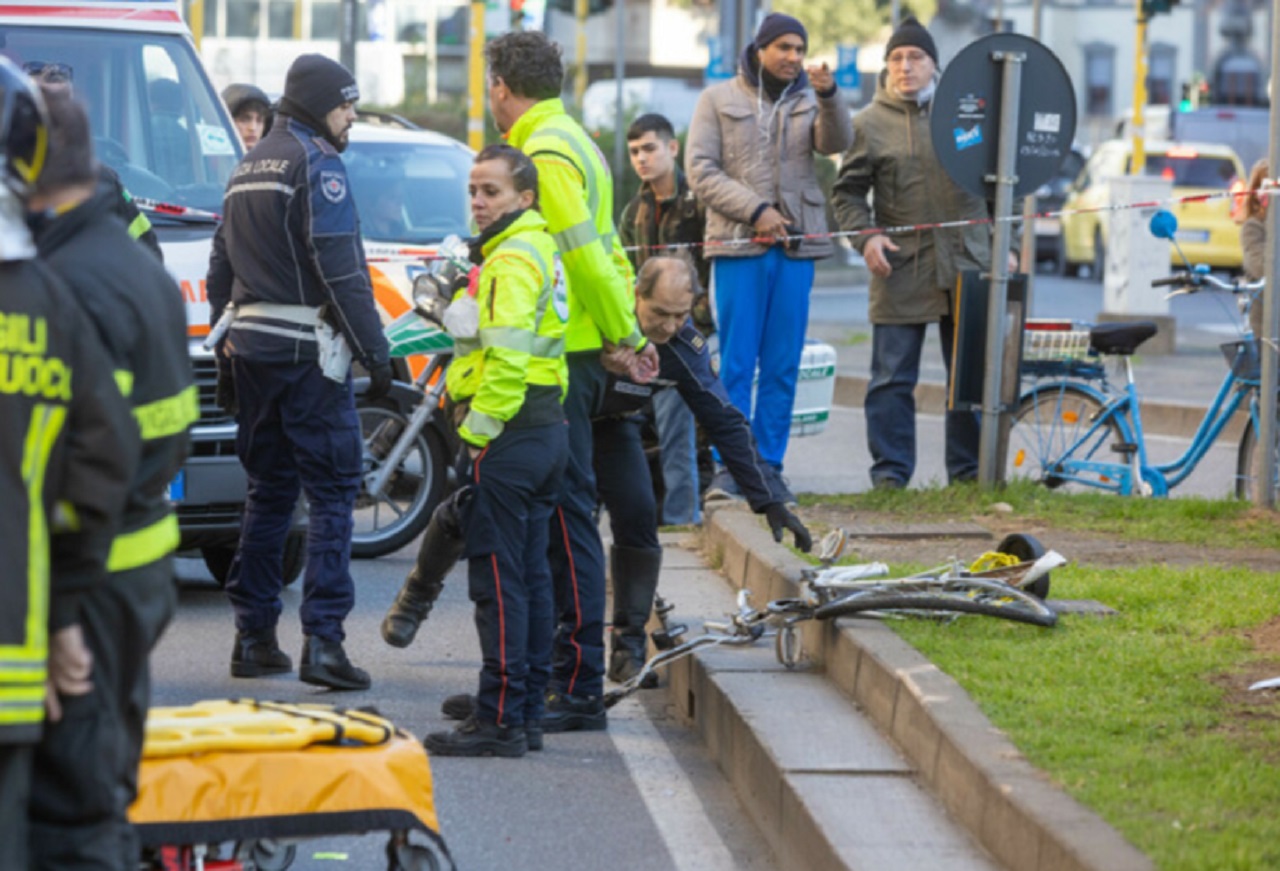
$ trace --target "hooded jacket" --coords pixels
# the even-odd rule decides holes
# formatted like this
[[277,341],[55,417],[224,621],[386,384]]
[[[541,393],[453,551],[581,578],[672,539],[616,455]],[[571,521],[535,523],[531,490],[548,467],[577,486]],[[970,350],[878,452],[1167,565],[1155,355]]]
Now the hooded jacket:
[[[872,104],[854,117],[854,146],[844,157],[831,199],[840,230],[849,231],[947,221],[990,218],[985,200],[961,189],[948,176],[933,152],[929,116],[930,105],[898,97],[888,91],[883,74]],[[871,276],[869,318],[873,324],[910,324],[935,322],[950,309],[947,294],[954,286],[959,270],[990,268],[991,226],[981,224],[955,228],[919,230],[890,237],[901,250],[885,252],[894,271],[886,278]],[[854,247],[861,252],[870,238],[871,234],[851,237]]]
[[[698,100],[688,134],[685,166],[690,185],[707,210],[706,238],[709,243],[755,237],[753,221],[766,206],[775,206],[807,235],[828,233],[824,197],[816,175],[813,153],[834,154],[847,150],[854,140],[849,113],[839,89],[829,96],[817,96],[803,70],[774,103],[761,85],[755,44],[744,49],[737,77],[706,89]],[[824,237],[804,240],[787,256],[798,259],[820,259],[831,255],[835,249],[831,239]],[[708,245],[706,256],[756,256],[766,251],[758,244]]]

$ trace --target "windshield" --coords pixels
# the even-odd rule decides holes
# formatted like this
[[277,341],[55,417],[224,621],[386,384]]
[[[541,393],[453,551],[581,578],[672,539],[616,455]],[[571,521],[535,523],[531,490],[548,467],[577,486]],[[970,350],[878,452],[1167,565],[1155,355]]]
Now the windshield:
[[356,141],[354,137],[343,154],[360,217],[362,235],[369,240],[418,245],[436,244],[449,234],[470,235],[470,217],[466,192],[472,157],[467,150],[433,143],[408,141],[371,143]]
[[20,66],[32,62],[61,63],[72,67],[72,86],[89,113],[97,158],[117,171],[125,187],[136,197],[220,213],[225,185],[241,154],[241,146],[210,83],[200,69],[190,42],[180,35],[25,26],[0,26],[0,51]]
[[1219,189],[1225,190],[1237,174],[1234,162],[1224,157],[1210,157],[1197,155],[1153,154],[1149,153],[1146,157],[1144,175],[1162,177],[1172,181],[1175,187],[1189,187]]

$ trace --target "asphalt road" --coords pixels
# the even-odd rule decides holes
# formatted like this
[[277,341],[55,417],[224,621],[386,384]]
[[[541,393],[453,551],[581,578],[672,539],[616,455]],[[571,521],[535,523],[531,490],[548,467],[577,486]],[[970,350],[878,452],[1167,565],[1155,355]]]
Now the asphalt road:
[[[667,718],[659,693],[642,693],[613,709],[608,732],[547,735],[545,751],[517,759],[432,759],[440,827],[461,869],[596,869],[611,868],[695,871],[773,871],[777,865],[728,785],[691,732]],[[353,562],[352,573],[357,585],[356,608],[347,622],[347,648],[354,662],[369,670],[375,683],[368,692],[335,694],[304,685],[294,675],[248,680],[230,679],[228,666],[234,632],[230,606],[196,559],[178,559],[181,593],[178,614],[153,656],[154,705],[181,705],[204,699],[248,697],[374,707],[398,725],[419,735],[450,726],[439,714],[440,702],[449,694],[474,690],[480,656],[463,574],[454,570],[439,604],[413,646],[399,651],[383,644],[377,628],[416,552],[411,548],[378,560]],[[385,868],[383,833],[358,837],[335,836],[301,841],[293,868],[303,871],[372,871]],[[298,584],[285,591],[280,642],[296,663],[303,643],[297,617],[302,594]]]

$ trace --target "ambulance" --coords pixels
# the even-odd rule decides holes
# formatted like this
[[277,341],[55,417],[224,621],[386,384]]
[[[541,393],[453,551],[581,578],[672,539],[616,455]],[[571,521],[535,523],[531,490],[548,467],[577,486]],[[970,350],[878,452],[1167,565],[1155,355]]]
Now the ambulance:
[[[181,550],[199,551],[216,580],[224,581],[237,543],[246,490],[245,476],[235,453],[235,423],[214,404],[215,368],[211,355],[200,347],[210,320],[205,281],[211,245],[228,177],[243,153],[229,116],[200,59],[176,0],[62,0],[9,0],[0,6],[0,52],[20,66],[31,63],[61,63],[70,66],[74,91],[89,113],[97,159],[111,166],[152,222],[161,243],[166,265],[177,281],[186,302],[190,351],[200,396],[200,420],[192,428],[192,455],[170,487],[182,534]],[[296,529],[285,551],[286,580],[297,575],[304,557],[303,536]]]

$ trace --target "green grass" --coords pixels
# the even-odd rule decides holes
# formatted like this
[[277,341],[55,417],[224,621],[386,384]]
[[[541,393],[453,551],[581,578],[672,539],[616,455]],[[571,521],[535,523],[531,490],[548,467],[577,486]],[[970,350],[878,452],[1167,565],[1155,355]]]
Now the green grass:
[[[1070,566],[1054,573],[1054,597],[1098,600],[1120,611],[1116,617],[1065,616],[1057,629],[1039,630],[1000,621],[969,618],[945,626],[924,621],[901,621],[892,625],[934,663],[956,679],[1034,764],[1086,805],[1099,813],[1167,871],[1280,869],[1280,694],[1240,694],[1251,675],[1280,675],[1280,658],[1263,659],[1244,633],[1280,615],[1280,586],[1275,575],[1206,566],[1181,569],[1156,566],[1119,570]],[[1176,512],[1165,515],[1187,525],[1193,516]],[[1142,503],[1163,512],[1174,503]]]
[[1028,482],[1017,482],[997,491],[970,485],[896,491],[878,491],[836,496],[801,496],[800,501],[803,506],[837,506],[907,518],[914,522],[945,520],[969,520],[992,514],[995,503],[1005,503],[1012,507],[1011,518],[1044,523],[1055,528],[1100,532],[1125,538],[1177,542],[1198,546],[1280,548],[1280,515],[1238,500],[1197,498],[1155,499],[1127,498],[1098,493],[1070,494],[1058,493]]

